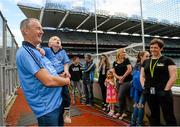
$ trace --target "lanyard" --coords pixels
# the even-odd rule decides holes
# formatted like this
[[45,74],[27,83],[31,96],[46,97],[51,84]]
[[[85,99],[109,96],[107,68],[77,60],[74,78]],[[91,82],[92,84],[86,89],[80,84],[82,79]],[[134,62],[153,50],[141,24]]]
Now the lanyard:
[[154,70],[157,63],[159,59],[156,60],[153,66],[152,65],[152,60],[151,58],[150,65],[150,71],[152,79],[154,75]]

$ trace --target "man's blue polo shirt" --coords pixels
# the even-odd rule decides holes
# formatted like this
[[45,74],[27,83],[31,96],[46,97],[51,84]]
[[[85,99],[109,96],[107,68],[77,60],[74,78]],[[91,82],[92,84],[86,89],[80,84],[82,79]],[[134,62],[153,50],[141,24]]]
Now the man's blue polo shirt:
[[62,102],[61,91],[62,91],[62,87],[48,87],[44,85],[41,81],[36,78],[35,74],[42,68],[43,68],[47,69],[49,73],[55,76],[59,76],[58,75],[52,64],[46,57],[42,57],[38,50],[31,44],[27,42],[24,41],[22,46],[17,52],[16,57],[16,61],[18,72],[20,83],[24,92],[26,98],[31,108],[37,117],[40,117],[46,114],[51,112],[56,109],[59,108]]
[[45,55],[52,63],[58,74],[62,73],[64,70],[64,64],[68,64],[70,61],[70,60],[65,50],[63,49],[58,50],[60,51],[54,52],[52,48],[45,47],[43,48],[45,51]]

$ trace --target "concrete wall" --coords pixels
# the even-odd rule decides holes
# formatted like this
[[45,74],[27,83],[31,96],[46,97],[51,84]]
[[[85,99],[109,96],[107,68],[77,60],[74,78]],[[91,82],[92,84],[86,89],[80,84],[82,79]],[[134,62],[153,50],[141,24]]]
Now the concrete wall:
[[[180,126],[180,87],[173,87],[172,89],[173,93],[174,105],[174,111],[178,126],[179,124]],[[94,98],[95,97],[99,99],[102,99],[101,90],[99,85],[97,81],[95,81],[93,85]],[[149,117],[150,113],[150,112],[147,105],[145,107],[146,116],[147,114]],[[162,117],[161,118],[162,120],[160,121],[164,121]]]

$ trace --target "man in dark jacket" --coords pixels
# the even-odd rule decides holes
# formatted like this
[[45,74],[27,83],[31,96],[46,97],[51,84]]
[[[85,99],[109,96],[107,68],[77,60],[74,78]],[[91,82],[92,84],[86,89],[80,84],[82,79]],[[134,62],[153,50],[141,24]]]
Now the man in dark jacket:
[[95,65],[92,59],[91,54],[85,54],[85,63],[86,61],[84,69],[83,81],[85,89],[86,104],[89,106],[92,106],[93,104],[93,88],[94,74],[96,66]]

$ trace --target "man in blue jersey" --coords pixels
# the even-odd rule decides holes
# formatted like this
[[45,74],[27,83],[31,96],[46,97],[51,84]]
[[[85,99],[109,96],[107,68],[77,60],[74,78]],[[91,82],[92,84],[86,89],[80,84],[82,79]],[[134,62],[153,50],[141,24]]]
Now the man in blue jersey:
[[20,83],[24,92],[26,99],[30,106],[32,110],[35,114],[37,118],[39,127],[40,126],[62,126],[64,125],[63,118],[63,110],[61,93],[62,91],[62,86],[66,85],[70,83],[70,79],[67,77],[59,77],[51,62],[45,57],[42,57],[42,56],[36,48],[37,45],[41,43],[41,38],[43,34],[42,27],[40,23],[37,19],[32,18],[28,18],[28,19],[23,20],[20,25],[20,27],[24,40],[22,44],[22,46],[17,52],[16,57],[16,61],[18,72]]

